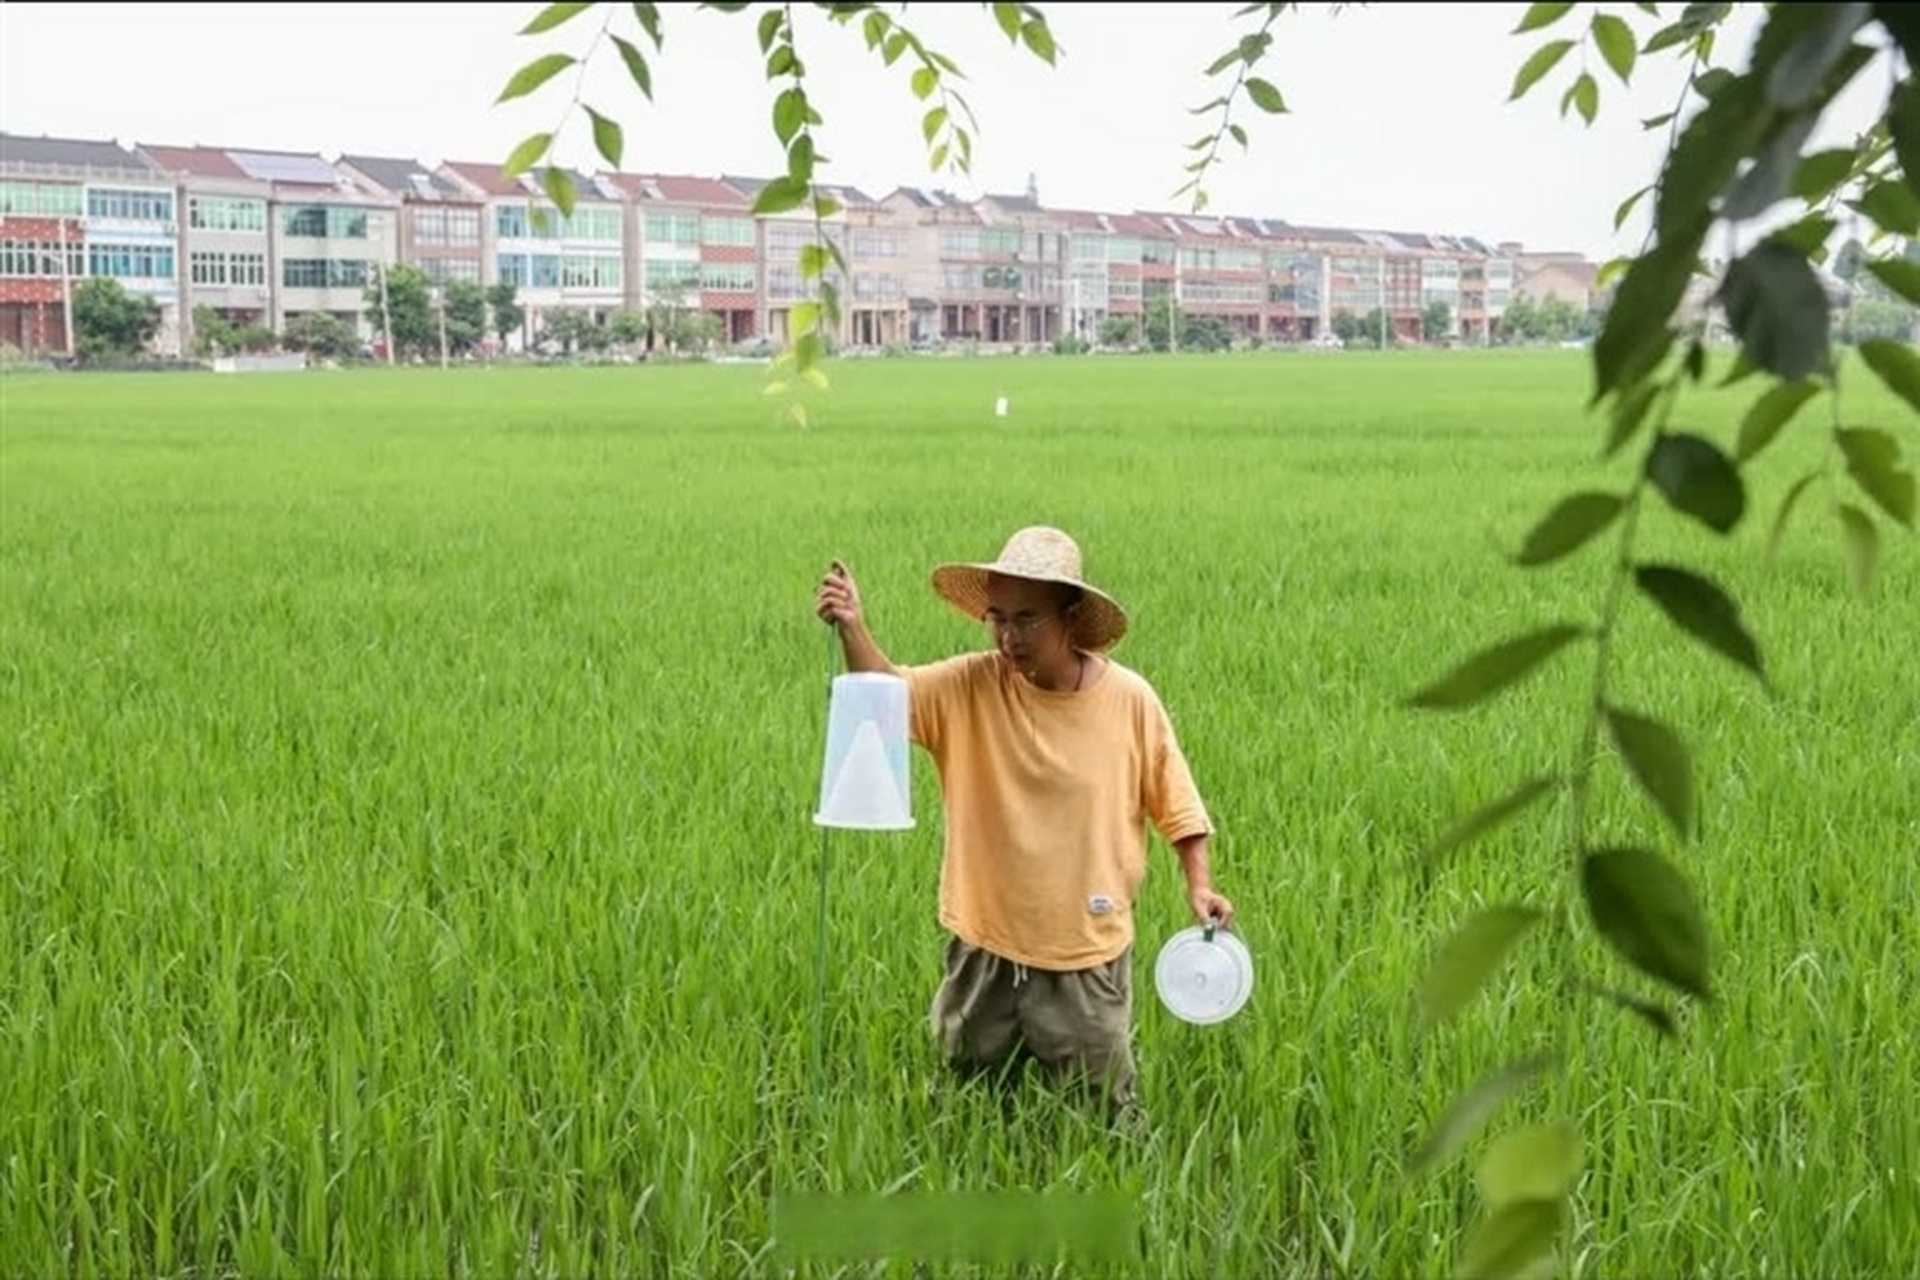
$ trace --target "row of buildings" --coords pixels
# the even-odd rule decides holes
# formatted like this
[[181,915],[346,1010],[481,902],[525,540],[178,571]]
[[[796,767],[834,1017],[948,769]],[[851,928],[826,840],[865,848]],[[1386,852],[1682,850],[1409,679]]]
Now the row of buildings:
[[[530,177],[504,179],[497,161],[422,163],[394,158],[0,135],[0,340],[32,354],[70,351],[72,284],[105,275],[160,304],[162,352],[189,351],[196,308],[277,331],[302,312],[331,312],[373,337],[366,315],[367,286],[395,262],[419,266],[433,281],[511,282],[527,319],[516,345],[530,344],[553,309],[642,310],[662,297],[714,315],[725,342],[784,341],[789,310],[809,293],[798,264],[816,229],[810,217],[753,215],[760,179],[623,173],[576,174],[577,206],[562,218]],[[1446,303],[1451,338],[1470,344],[1489,341],[1516,290],[1587,307],[1594,269],[1575,254],[1534,254],[1465,237],[1293,225],[1273,218],[1052,209],[1028,192],[968,199],[906,186],[881,197],[835,187],[841,209],[827,225],[843,257],[841,345],[878,346],[960,342],[1027,347],[1070,335],[1092,340],[1109,317],[1143,316],[1158,298],[1173,298],[1183,315],[1217,315],[1240,336],[1309,343],[1331,331],[1334,315],[1385,312],[1396,335],[1416,341],[1432,303]]]

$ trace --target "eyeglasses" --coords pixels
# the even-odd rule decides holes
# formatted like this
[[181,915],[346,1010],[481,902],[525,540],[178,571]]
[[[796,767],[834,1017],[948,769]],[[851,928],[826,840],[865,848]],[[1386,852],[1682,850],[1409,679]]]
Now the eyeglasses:
[[1020,612],[1009,617],[990,609],[983,616],[983,621],[990,631],[999,632],[1009,630],[1022,634],[1031,634],[1057,615],[1049,613]]

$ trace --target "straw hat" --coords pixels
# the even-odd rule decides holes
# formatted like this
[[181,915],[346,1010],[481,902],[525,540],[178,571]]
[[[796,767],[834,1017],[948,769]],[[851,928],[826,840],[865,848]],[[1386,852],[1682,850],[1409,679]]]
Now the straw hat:
[[982,622],[988,605],[989,574],[1077,586],[1084,592],[1076,615],[1075,638],[1082,648],[1098,651],[1110,648],[1122,638],[1129,624],[1125,611],[1115,600],[1083,579],[1081,550],[1071,537],[1055,527],[1035,526],[1016,531],[1005,545],[998,559],[989,563],[953,563],[937,566],[931,578],[935,591],[965,615]]

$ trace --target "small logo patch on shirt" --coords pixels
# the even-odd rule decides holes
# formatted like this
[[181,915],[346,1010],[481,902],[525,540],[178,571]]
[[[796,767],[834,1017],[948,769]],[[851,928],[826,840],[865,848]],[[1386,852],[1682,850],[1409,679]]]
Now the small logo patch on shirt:
[[1114,904],[1112,899],[1106,894],[1094,894],[1088,900],[1088,909],[1091,914],[1102,915],[1110,913],[1113,909]]

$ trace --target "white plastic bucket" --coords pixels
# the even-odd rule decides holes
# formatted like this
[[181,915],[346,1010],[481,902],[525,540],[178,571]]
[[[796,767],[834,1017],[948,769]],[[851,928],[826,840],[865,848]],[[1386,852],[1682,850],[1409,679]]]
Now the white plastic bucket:
[[827,741],[819,803],[813,820],[819,826],[869,830],[900,830],[914,827],[910,801],[908,688],[904,679],[887,673],[846,673],[834,678],[831,688]]

